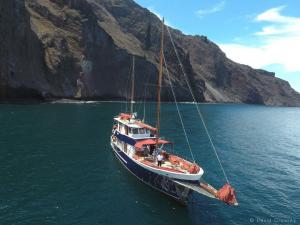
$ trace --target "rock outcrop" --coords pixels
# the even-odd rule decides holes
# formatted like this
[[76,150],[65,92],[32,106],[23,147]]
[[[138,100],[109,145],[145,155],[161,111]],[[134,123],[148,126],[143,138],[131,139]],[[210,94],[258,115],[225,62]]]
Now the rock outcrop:
[[[141,99],[146,98],[150,100],[155,98],[161,27],[160,20],[148,10],[141,7],[132,0],[2,0],[0,4],[0,99],[14,98],[63,97],[74,97],[77,90],[77,80],[81,71],[84,75],[83,82],[85,87],[82,94],[85,98],[108,99],[125,99],[129,94],[129,78],[132,56],[135,55],[136,97]],[[293,90],[287,82],[275,77],[275,74],[262,70],[257,70],[245,65],[238,64],[228,59],[219,47],[203,36],[194,36],[184,35],[180,31],[170,28],[175,43],[185,71],[198,101],[219,102],[253,103],[258,104],[300,106],[300,94]],[[179,101],[192,101],[190,96],[169,38],[166,33],[165,38],[165,55],[171,75],[172,82],[176,90],[176,94]],[[162,99],[168,101],[172,100],[170,89],[165,75]]]

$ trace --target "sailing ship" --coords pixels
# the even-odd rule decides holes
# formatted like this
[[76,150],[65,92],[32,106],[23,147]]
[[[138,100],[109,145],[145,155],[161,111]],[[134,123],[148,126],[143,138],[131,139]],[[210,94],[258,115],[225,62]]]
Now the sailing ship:
[[[237,205],[235,190],[230,186],[229,182],[219,190],[204,182],[202,179],[204,172],[203,168],[194,161],[190,161],[179,155],[174,154],[172,150],[174,147],[171,142],[160,137],[160,102],[161,104],[160,94],[162,82],[164,57],[163,53],[164,35],[164,22],[162,21],[161,43],[157,92],[156,126],[154,127],[148,124],[144,123],[144,120],[138,119],[137,114],[133,112],[134,94],[134,57],[133,64],[131,84],[131,103],[130,112],[123,112],[113,118],[114,123],[110,140],[111,147],[115,155],[119,160],[123,166],[142,182],[163,193],[183,203],[188,203],[190,194],[194,192],[208,196],[208,197],[218,199],[230,205]],[[182,125],[184,127],[181,115],[178,106],[173,88],[172,90]],[[184,129],[186,139],[187,135]],[[199,108],[197,107],[199,113]]]

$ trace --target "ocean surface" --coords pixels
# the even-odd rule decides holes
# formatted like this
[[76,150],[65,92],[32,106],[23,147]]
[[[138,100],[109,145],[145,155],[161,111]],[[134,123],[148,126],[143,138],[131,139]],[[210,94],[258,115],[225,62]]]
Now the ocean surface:
[[[112,153],[109,142],[113,116],[126,109],[126,103],[91,102],[87,104],[0,104],[0,225],[42,225],[46,224],[71,225],[175,225],[203,224],[209,225],[288,224],[300,224],[300,108],[271,107],[248,105],[200,104],[200,106],[230,183],[235,187],[240,207],[232,207],[204,196],[193,196],[193,203],[185,207],[140,182],[126,170],[122,166]],[[204,178],[207,182],[219,188],[226,182],[193,104],[180,104],[195,159],[205,170]],[[174,104],[166,103],[162,105],[162,136],[167,137],[175,143],[175,151],[189,157],[189,153]],[[146,107],[146,122],[154,123],[155,105],[150,103]],[[143,105],[136,104],[136,110],[143,114]]]

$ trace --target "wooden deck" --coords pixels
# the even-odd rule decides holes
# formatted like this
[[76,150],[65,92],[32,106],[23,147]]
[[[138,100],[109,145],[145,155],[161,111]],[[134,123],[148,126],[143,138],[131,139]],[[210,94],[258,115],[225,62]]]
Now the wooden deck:
[[[173,156],[176,157],[178,161],[164,160],[162,161],[162,165],[160,166],[157,165],[157,161],[156,160],[155,161],[153,156],[144,157],[136,155],[134,155],[133,158],[138,161],[144,164],[153,168],[164,170],[172,172],[187,174],[191,174],[190,170],[189,172],[190,166],[194,165],[196,165],[183,159],[177,156]],[[172,158],[173,155],[169,156]]]

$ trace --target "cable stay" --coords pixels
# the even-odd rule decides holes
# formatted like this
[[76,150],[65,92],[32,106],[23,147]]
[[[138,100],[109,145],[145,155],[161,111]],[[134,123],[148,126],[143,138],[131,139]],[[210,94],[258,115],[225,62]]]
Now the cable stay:
[[135,88],[135,82],[134,84],[135,80],[135,56],[133,56],[132,63],[132,67],[131,82],[131,91],[130,112],[131,116],[133,113],[134,100]]
[[130,79],[132,75],[132,69],[133,65],[132,62],[131,62],[128,75],[127,80],[126,78],[126,83],[124,91],[125,99],[125,112],[128,112],[129,104],[129,94],[127,90],[128,90],[129,82]]
[[[147,88],[149,88],[145,85],[144,93],[143,106],[143,117],[142,121],[145,122],[146,114],[146,100]],[[148,72],[147,80],[146,83],[148,83],[150,78],[150,73]]]
[[141,99],[139,101],[137,105],[136,109],[135,109],[138,114],[142,114],[143,115],[142,120],[142,122],[145,122],[146,114],[146,98],[148,85],[147,85],[149,81],[150,77],[150,75],[149,70],[144,74],[147,74],[145,79],[145,83],[143,84],[144,88],[143,94]]
[[194,95],[191,87],[186,74],[183,66],[179,57],[179,55],[175,45],[174,42],[173,38],[171,34],[168,26],[166,26],[167,30],[168,33],[174,50],[178,61],[186,82],[191,95],[194,103],[196,107],[198,114],[201,120],[204,127],[206,133],[209,139],[209,141],[215,154],[218,161],[221,169],[228,184],[229,184],[229,181],[224,169],[221,162],[216,149],[213,143],[212,139],[210,135],[202,114],[197,103],[196,99]]
[[189,150],[193,161],[195,164],[195,160],[192,151],[191,147],[185,127],[183,121],[181,113],[179,109],[179,108],[176,96],[174,90],[171,80],[169,72],[167,63],[165,59],[165,55],[163,53],[163,58],[165,67],[166,69],[168,80],[170,84],[171,91],[173,96],[176,107],[179,117],[184,134]]

